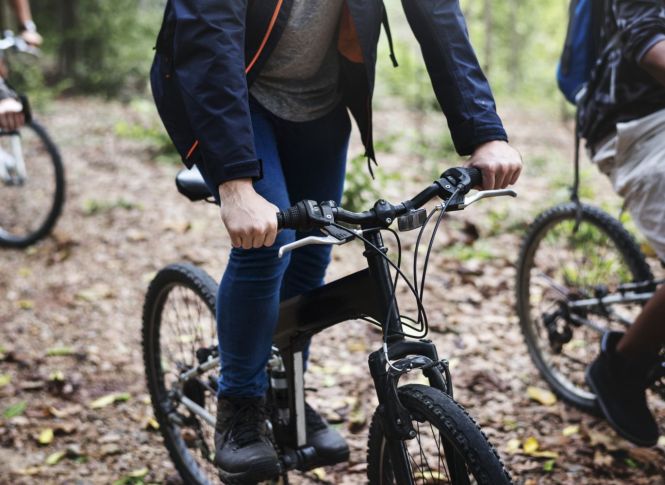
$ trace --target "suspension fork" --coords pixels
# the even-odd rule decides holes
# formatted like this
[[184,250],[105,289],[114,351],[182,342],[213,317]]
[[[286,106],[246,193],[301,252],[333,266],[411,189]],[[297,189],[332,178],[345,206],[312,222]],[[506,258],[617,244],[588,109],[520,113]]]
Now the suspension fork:
[[[447,362],[438,360],[436,349],[430,340],[408,341],[402,339],[389,345],[387,357],[383,347],[370,354],[368,363],[375,387],[379,403],[379,411],[396,481],[399,485],[413,485],[413,480],[409,458],[404,442],[415,438],[417,434],[412,425],[412,417],[400,401],[397,391],[399,377],[412,370],[420,370],[429,380],[431,386],[449,394],[452,394],[452,385],[448,376]],[[391,364],[387,358],[400,359]],[[450,452],[446,448],[446,456]]]

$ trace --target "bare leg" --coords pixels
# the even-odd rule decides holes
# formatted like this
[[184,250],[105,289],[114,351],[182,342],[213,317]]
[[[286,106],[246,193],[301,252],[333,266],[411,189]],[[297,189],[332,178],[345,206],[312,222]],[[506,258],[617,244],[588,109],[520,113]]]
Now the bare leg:
[[661,286],[647,303],[642,312],[618,343],[616,348],[617,352],[629,362],[646,364],[654,359],[665,344],[665,286]]

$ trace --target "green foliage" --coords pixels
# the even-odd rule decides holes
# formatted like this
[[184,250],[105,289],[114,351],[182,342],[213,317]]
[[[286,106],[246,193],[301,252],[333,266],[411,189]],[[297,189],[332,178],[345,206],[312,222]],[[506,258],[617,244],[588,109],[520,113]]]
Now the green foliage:
[[21,401],[17,403],[12,405],[11,405],[4,411],[3,416],[4,418],[9,419],[18,416],[22,415],[25,411],[27,407],[27,401]]
[[[380,190],[384,185],[384,179],[379,175],[373,180],[367,167],[367,158],[363,155],[358,155],[349,161],[346,173],[345,186],[342,202],[342,206],[349,210],[358,212],[367,209],[374,201],[380,197]],[[379,172],[375,170],[375,175]]]
[[154,41],[160,22],[160,17],[164,2],[160,0],[115,0],[111,2],[104,0],[70,0],[65,3],[60,0],[31,0],[32,8],[36,23],[44,37],[44,55],[38,64],[42,77],[34,73],[21,74],[20,82],[33,92],[36,84],[43,82],[57,91],[70,91],[80,93],[98,93],[113,96],[129,92],[145,91]]
[[136,119],[131,121],[124,120],[115,124],[115,132],[119,137],[143,142],[147,145],[152,159],[160,163],[172,165],[177,165],[181,163],[180,157],[174,147],[170,138],[164,129],[160,120],[152,103],[143,99],[135,99],[130,105],[134,114]]

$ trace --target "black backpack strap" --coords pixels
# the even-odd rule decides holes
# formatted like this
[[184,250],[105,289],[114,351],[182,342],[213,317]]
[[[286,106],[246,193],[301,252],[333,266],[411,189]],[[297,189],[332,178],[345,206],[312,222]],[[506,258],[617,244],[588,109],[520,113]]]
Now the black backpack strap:
[[398,62],[396,58],[391,31],[386,8],[384,2],[383,7],[383,11],[382,22],[386,35],[389,47],[390,54],[390,58],[394,67],[398,67]]

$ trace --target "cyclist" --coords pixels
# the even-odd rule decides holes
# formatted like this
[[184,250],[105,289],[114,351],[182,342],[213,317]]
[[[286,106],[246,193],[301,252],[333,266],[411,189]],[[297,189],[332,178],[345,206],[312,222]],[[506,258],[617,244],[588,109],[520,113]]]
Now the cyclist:
[[[613,48],[605,49],[591,81],[592,87],[581,108],[580,124],[594,163],[609,177],[615,190],[624,197],[625,204],[639,229],[647,238],[661,260],[665,262],[665,3],[661,0],[643,0],[639,2],[624,0],[609,0],[601,29],[601,47],[608,45],[621,28],[620,40]],[[602,338],[600,354],[587,370],[587,381],[596,394],[601,408],[608,421],[621,436],[641,446],[656,445],[659,434],[658,426],[647,405],[645,391],[649,383],[649,376],[665,343],[665,287],[661,287],[646,305],[627,333],[609,332]]]
[[[280,301],[321,285],[331,255],[329,246],[309,246],[279,260],[277,248],[303,235],[277,230],[275,212],[303,199],[340,201],[351,127],[347,107],[356,119],[368,158],[373,159],[371,104],[377,47],[383,14],[383,3],[334,0],[277,0],[224,2],[211,0],[169,0],[152,71],[153,94],[166,127],[188,165],[196,164],[221,207],[221,217],[234,246],[218,292],[217,310],[221,366],[216,434],[216,462],[224,481],[257,481],[278,474],[278,459],[265,425],[264,395],[267,389],[265,370]],[[482,169],[484,189],[503,188],[517,181],[522,165],[519,154],[510,147],[487,82],[470,45],[462,13],[456,0],[403,3],[411,27],[420,42],[433,85],[460,155],[471,155],[468,163]],[[343,439],[308,404],[306,408],[307,443],[315,448],[322,466],[346,460],[350,451]]]
[[[3,58],[0,57],[0,129],[13,131],[22,126],[25,122],[23,111],[23,106],[14,90],[5,81],[8,75],[8,70]],[[42,38],[37,29],[32,17],[29,0],[11,0],[10,3],[16,16],[20,29],[20,36],[30,45],[36,47],[42,45]]]

